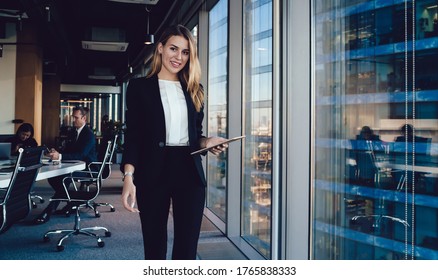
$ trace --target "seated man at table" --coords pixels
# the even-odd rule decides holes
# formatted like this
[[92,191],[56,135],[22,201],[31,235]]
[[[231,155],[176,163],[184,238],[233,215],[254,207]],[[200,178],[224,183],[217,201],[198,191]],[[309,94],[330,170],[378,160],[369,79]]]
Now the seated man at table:
[[[87,165],[92,162],[97,160],[95,135],[91,129],[87,124],[87,118],[89,110],[88,108],[80,107],[75,107],[72,114],[75,129],[72,132],[64,150],[61,153],[51,148],[49,155],[52,160],[78,160],[85,161]],[[46,222],[50,219],[51,215],[56,209],[60,202],[58,201],[51,201],[45,209],[35,220],[35,224],[42,224]],[[55,191],[53,198],[62,197],[65,193],[62,181],[66,175],[51,178],[47,179],[49,183]],[[71,206],[67,205],[64,210],[66,210]]]
[[[428,138],[415,135],[414,131],[414,127],[410,124],[404,124],[400,129],[400,136],[396,136],[394,145],[393,152],[394,163],[401,165],[422,165],[430,163],[430,146],[431,138]],[[425,174],[421,172],[415,172],[415,174],[412,171],[398,170],[394,174],[395,183],[399,184],[404,183],[400,180],[406,180],[409,185],[413,183],[412,179],[414,175],[414,182],[417,183]],[[407,173],[408,178],[404,178]]]

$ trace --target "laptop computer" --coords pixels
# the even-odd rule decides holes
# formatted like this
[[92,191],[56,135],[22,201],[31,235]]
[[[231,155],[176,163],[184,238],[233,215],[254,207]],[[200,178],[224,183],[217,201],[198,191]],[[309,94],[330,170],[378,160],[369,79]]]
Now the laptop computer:
[[11,143],[0,143],[0,175],[3,174],[10,173],[14,170],[15,166],[15,157],[11,156]]
[[11,159],[11,143],[0,143],[0,160],[7,160]]

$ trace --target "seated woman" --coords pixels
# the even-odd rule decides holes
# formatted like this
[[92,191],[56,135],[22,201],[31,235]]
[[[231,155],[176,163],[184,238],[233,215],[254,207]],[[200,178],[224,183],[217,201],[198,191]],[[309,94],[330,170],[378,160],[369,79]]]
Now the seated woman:
[[18,155],[18,152],[19,148],[35,147],[39,146],[37,142],[34,138],[34,130],[33,126],[29,123],[24,123],[19,126],[19,127],[16,132],[16,133],[13,137],[8,139],[9,140],[6,141],[11,143],[11,155]]

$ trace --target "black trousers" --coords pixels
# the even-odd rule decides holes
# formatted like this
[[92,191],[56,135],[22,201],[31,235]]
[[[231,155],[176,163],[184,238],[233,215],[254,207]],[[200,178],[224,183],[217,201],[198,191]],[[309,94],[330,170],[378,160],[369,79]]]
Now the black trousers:
[[[160,174],[158,182],[147,183],[144,185],[137,185],[137,201],[140,212],[140,216],[143,236],[145,259],[166,259],[168,234],[167,229],[167,225],[170,207],[172,205],[172,209],[174,224],[174,238],[172,254],[172,259],[177,260],[192,260],[196,259],[197,246],[199,237],[205,201],[205,188],[196,170],[194,162],[188,147],[166,147],[166,154],[165,165],[161,174]],[[146,172],[148,171],[136,170],[136,172]]]

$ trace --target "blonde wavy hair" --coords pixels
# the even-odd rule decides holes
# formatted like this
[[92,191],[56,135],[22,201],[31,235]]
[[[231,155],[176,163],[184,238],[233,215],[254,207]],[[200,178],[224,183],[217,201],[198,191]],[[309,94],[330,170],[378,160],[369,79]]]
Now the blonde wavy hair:
[[191,32],[187,28],[182,25],[176,25],[167,28],[161,36],[156,46],[152,60],[150,72],[146,77],[150,77],[159,73],[162,66],[162,59],[158,49],[158,44],[160,43],[164,46],[172,36],[182,36],[189,42],[189,60],[185,66],[178,74],[179,79],[182,84],[190,95],[196,109],[199,113],[203,105],[204,101],[204,91],[200,83],[201,75],[201,67],[198,58],[196,42]]

